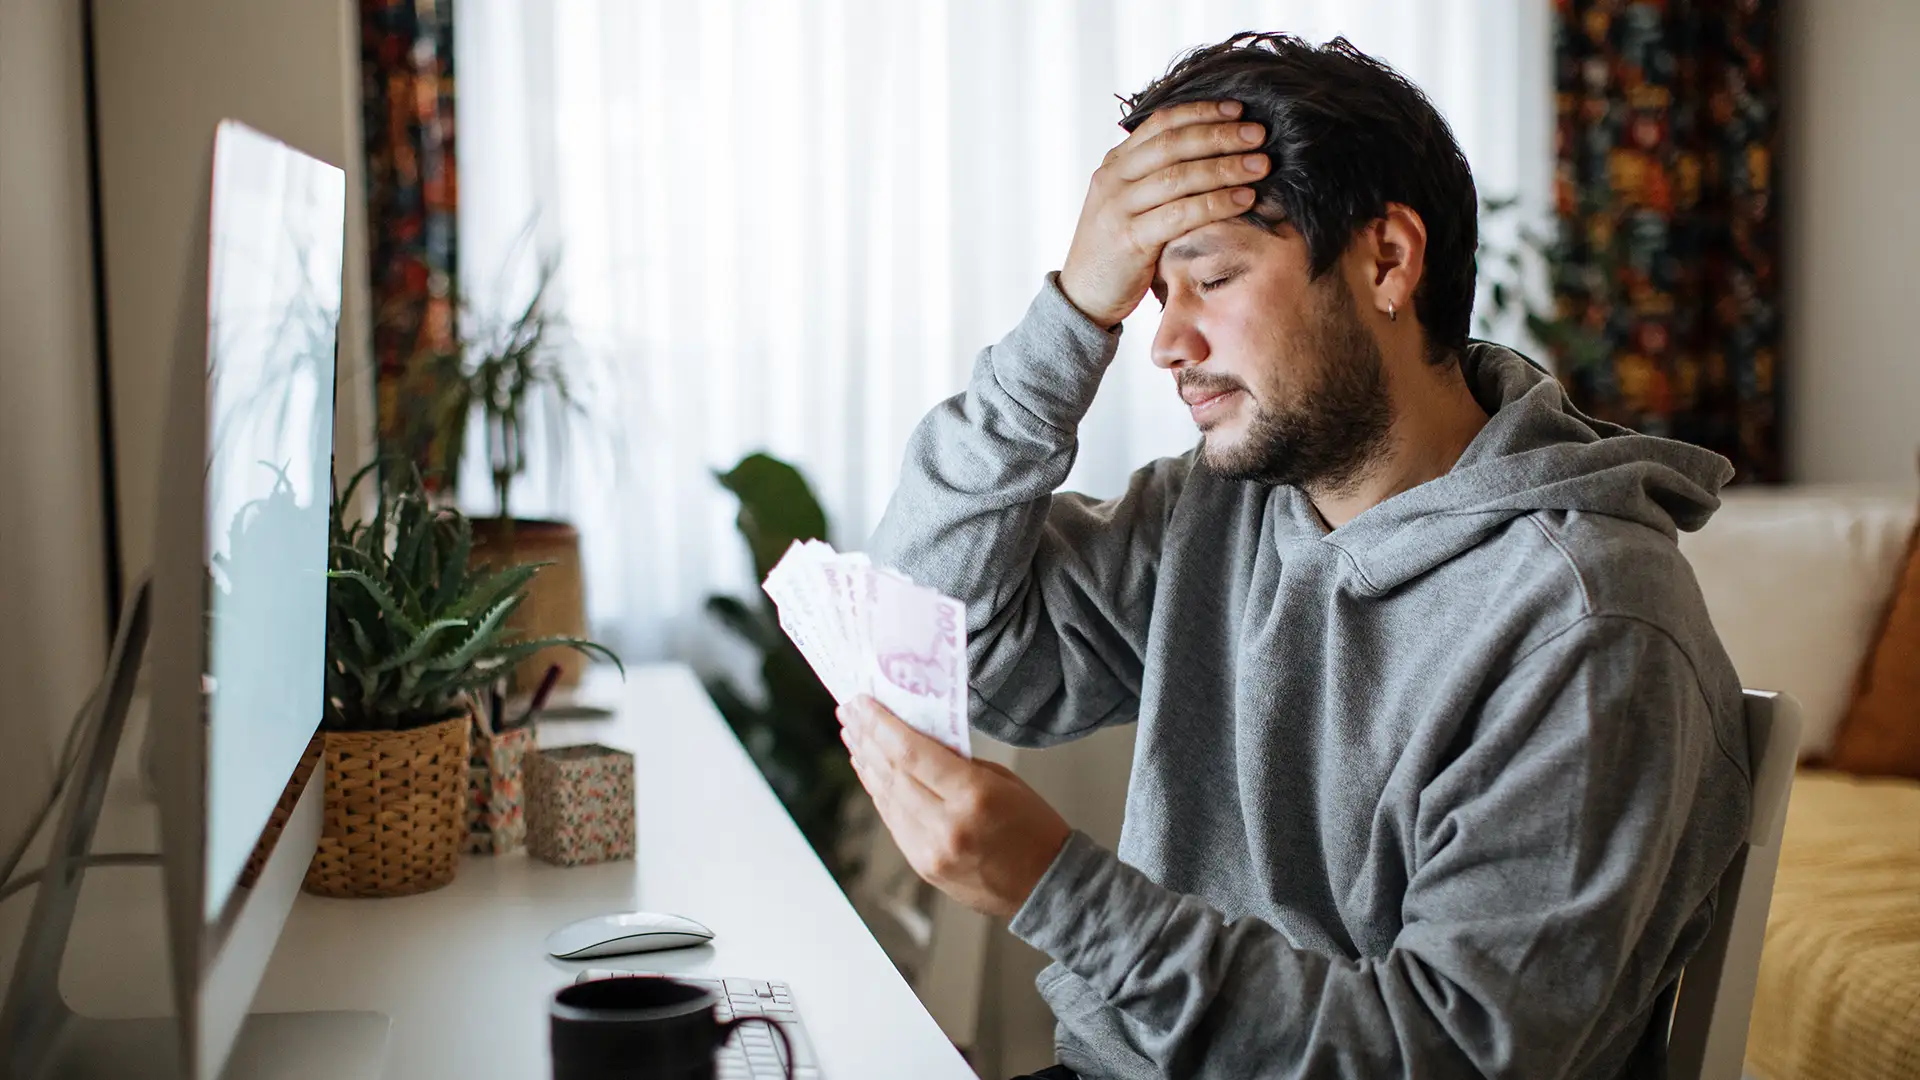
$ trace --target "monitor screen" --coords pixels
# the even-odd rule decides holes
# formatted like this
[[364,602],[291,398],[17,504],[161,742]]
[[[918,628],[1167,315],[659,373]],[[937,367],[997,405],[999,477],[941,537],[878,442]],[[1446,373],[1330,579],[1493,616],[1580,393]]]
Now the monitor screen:
[[218,918],[322,714],[335,354],[342,290],[345,175],[242,125],[229,122],[220,126],[214,153],[208,303],[207,460],[205,473],[207,636],[205,681],[207,720],[205,919]]

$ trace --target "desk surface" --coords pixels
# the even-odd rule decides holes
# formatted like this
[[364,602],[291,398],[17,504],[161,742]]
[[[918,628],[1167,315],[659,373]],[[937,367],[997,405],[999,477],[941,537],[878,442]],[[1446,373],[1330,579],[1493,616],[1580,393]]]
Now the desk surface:
[[[790,985],[827,1080],[908,1077],[918,1080],[971,1080],[974,1076],[876,943],[686,668],[657,666],[632,669],[626,684],[594,684],[582,699],[618,706],[614,720],[549,722],[540,729],[541,745],[598,742],[636,752],[637,860],[563,869],[517,854],[465,857],[453,884],[422,896],[374,900],[337,900],[303,894],[296,903],[254,1005],[255,1010],[376,1009],[394,1020],[386,1075],[411,1080],[548,1077],[546,1005],[550,994],[590,966],[786,980]],[[549,959],[542,946],[548,932],[577,918],[628,908],[672,912],[695,918],[716,932],[709,946],[576,963]]]

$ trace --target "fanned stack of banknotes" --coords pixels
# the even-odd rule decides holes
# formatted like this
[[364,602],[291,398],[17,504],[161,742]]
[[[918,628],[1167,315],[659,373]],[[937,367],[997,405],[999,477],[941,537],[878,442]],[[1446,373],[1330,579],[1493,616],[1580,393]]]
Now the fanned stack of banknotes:
[[839,553],[821,540],[794,542],[768,575],[762,586],[775,604],[782,627],[838,702],[844,702],[868,694],[912,727],[970,759],[965,604],[916,583],[898,571],[876,567],[861,553]]

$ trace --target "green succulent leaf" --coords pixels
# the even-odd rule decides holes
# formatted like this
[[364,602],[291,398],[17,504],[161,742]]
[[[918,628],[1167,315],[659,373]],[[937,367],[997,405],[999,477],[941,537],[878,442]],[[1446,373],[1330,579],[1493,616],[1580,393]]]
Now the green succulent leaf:
[[467,579],[465,594],[448,604],[449,615],[465,619],[476,618],[492,607],[503,597],[521,594],[540,568],[550,564],[544,563],[519,564],[505,570],[492,572],[476,580],[472,578]]
[[400,604],[389,591],[388,586],[367,573],[356,569],[337,569],[328,571],[329,579],[350,581],[359,585],[378,606],[382,614],[392,621],[394,626],[409,637],[418,634],[419,629],[402,610]]
[[569,637],[546,637],[527,641],[515,642],[510,648],[515,650],[526,649],[528,654],[552,647],[564,647],[573,649],[591,657],[597,656],[613,664],[622,677],[626,674],[624,665],[618,656],[610,650],[599,644],[588,640]]
[[495,647],[495,639],[508,616],[521,600],[521,596],[516,595],[500,602],[472,630],[466,639],[448,652],[425,661],[422,666],[430,670],[459,670],[472,666],[491,647]]
[[467,624],[463,619],[454,618],[437,620],[424,628],[403,651],[389,659],[375,665],[371,670],[376,674],[381,674],[401,668],[413,662],[430,650],[438,636],[448,630],[464,628]]

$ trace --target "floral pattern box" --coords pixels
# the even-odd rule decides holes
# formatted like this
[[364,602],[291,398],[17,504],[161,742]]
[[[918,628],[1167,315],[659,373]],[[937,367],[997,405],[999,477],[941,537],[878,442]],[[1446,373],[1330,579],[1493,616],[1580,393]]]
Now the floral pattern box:
[[635,851],[635,809],[634,760],[631,753],[596,744],[533,751],[525,759],[527,807],[527,848],[532,855],[552,864],[571,866],[633,858]]

